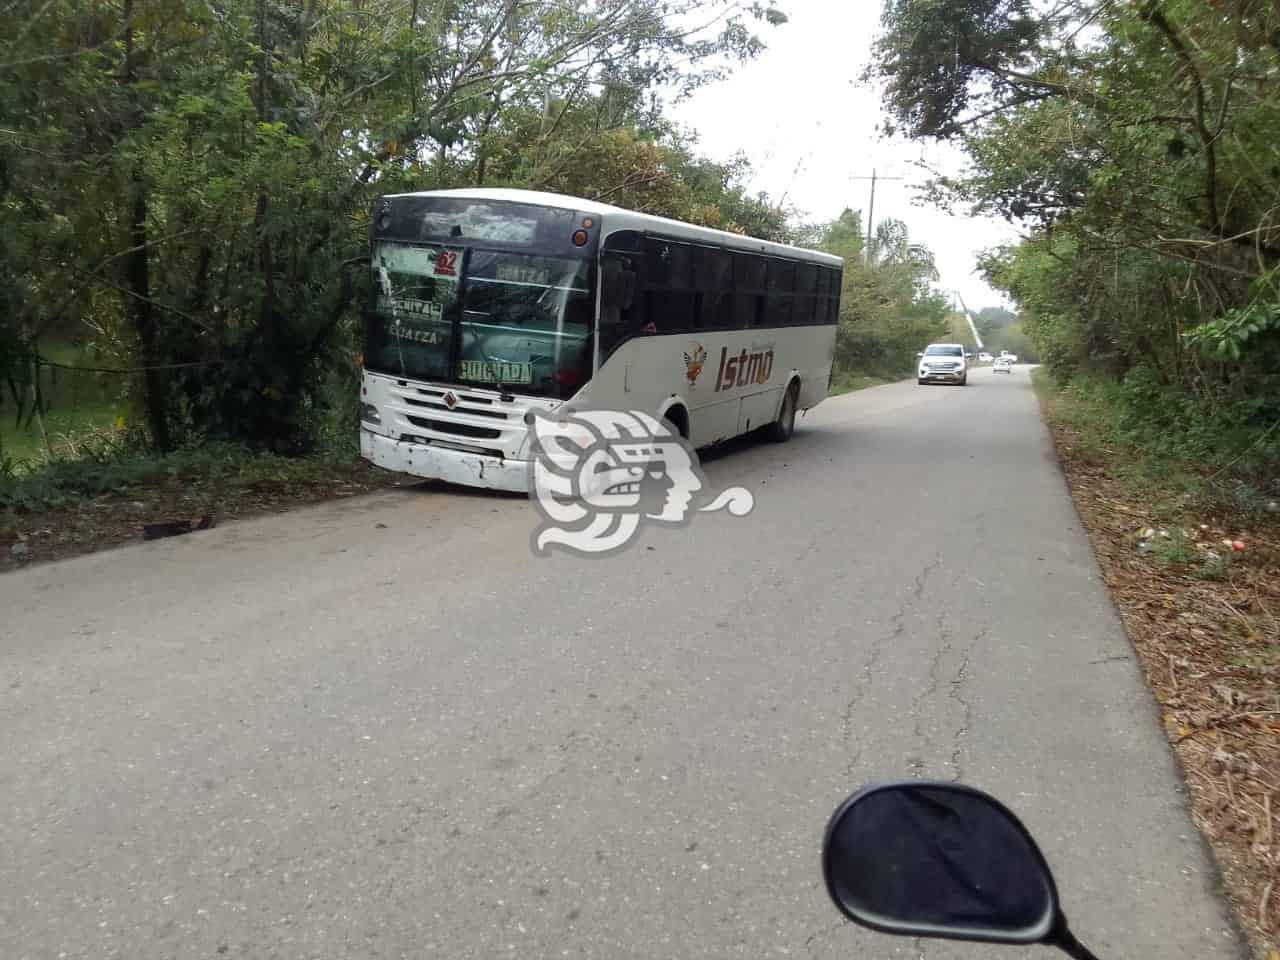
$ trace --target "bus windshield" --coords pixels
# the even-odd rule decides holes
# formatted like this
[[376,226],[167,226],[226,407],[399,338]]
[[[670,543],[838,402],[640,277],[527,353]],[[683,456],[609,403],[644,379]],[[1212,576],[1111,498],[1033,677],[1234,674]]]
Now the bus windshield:
[[451,246],[376,242],[373,249],[374,299],[367,326],[366,367],[400,377],[499,388],[524,394],[565,398],[573,394],[591,375],[591,335],[594,304],[589,260]]
[[501,383],[509,388],[543,395],[568,396],[590,377],[590,333],[594,299],[590,296],[589,265],[586,260],[473,250],[467,265],[467,281],[461,317],[461,339],[458,379],[471,383]]

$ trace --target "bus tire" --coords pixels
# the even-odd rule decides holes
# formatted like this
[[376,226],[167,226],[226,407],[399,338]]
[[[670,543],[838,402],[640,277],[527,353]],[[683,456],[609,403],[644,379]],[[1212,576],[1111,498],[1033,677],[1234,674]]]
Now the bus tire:
[[687,440],[689,436],[689,417],[686,408],[678,404],[668,409],[663,415],[662,419],[666,421],[673,430],[675,434]]
[[788,387],[782,401],[778,417],[768,428],[768,436],[770,440],[780,443],[785,442],[790,439],[794,432],[798,393],[798,383],[793,381]]

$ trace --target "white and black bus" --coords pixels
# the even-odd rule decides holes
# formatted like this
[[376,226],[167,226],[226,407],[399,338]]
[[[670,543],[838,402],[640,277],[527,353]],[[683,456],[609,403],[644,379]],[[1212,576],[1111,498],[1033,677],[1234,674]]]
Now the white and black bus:
[[383,196],[375,204],[371,229],[372,298],[367,311],[362,398],[361,454],[381,467],[418,476],[514,491],[527,491],[531,441],[525,413],[571,405],[642,411],[664,419],[699,448],[763,427],[781,441],[791,436],[797,411],[811,408],[828,394],[839,306],[841,258],[564,196],[516,190],[468,189]]

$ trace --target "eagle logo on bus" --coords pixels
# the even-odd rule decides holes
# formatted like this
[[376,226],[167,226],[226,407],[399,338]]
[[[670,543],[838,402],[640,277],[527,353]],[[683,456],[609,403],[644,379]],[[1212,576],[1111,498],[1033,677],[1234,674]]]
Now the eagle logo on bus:
[[742,487],[730,488],[691,510],[696,496],[709,488],[693,447],[668,424],[640,411],[582,410],[569,414],[531,412],[533,462],[530,474],[530,495],[542,521],[534,531],[530,542],[535,555],[547,556],[555,547],[580,556],[597,556],[620,550],[633,542],[645,522],[684,526],[693,514],[726,510],[735,517],[746,516],[754,506],[754,494]]
[[686,351],[683,355],[686,368],[686,378],[691,388],[695,386],[698,377],[702,371],[707,355],[706,349],[699,343],[694,342],[692,354]]

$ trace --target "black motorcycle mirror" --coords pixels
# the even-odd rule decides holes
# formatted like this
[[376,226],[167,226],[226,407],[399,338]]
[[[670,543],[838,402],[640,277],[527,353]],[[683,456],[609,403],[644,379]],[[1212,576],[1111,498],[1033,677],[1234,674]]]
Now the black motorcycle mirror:
[[912,781],[870,786],[852,795],[836,810],[827,828],[823,846],[823,869],[828,893],[844,916],[863,926],[889,934],[1013,944],[1042,943],[1057,946],[1076,960],[1098,960],[1072,935],[1059,905],[1055,882],[1045,859],[1023,824],[1003,804],[983,792],[959,784]]

